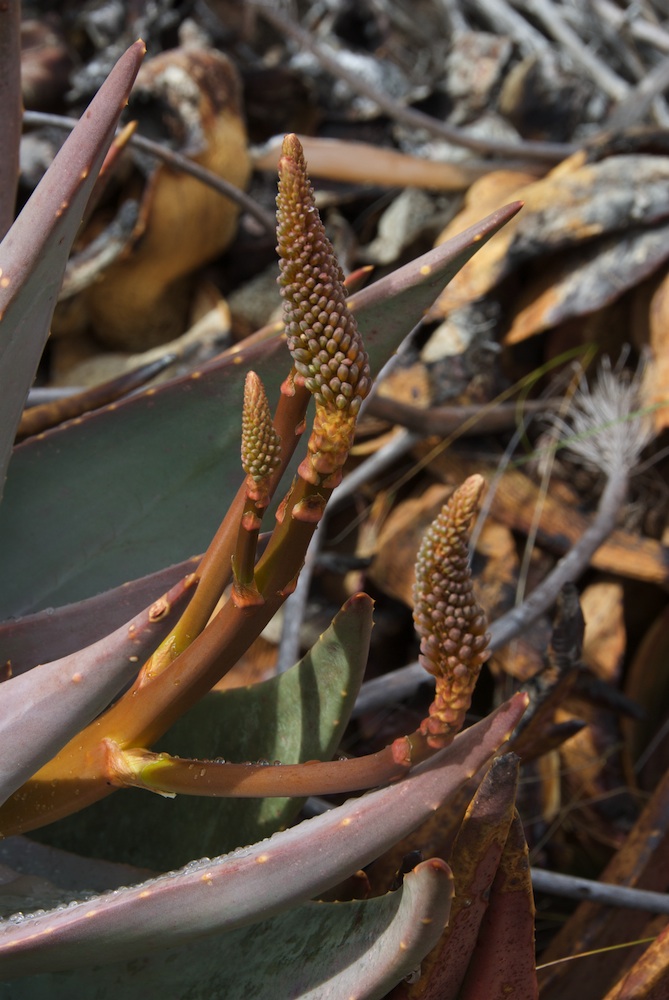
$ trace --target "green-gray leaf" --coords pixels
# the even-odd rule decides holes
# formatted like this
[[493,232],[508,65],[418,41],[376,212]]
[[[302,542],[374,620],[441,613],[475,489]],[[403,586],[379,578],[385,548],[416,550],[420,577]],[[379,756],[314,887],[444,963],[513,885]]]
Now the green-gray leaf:
[[89,899],[70,907],[0,921],[0,975],[6,979],[137,957],[171,947],[180,947],[206,935],[231,930],[272,917],[323,892],[375,858],[422,823],[467,780],[484,766],[517,724],[528,702],[520,693],[483,720],[456,737],[453,743],[399,782],[351,800],[325,814],[304,822],[267,840],[216,859],[203,859],[134,887]]
[[153,613],[159,609],[150,606],[111,634],[61,659],[42,664],[29,671],[10,678],[2,684],[2,712],[0,716],[0,805],[71,739],[102,712],[125,685],[129,684],[137,674],[138,664],[149,656],[175,623],[185,606],[188,588],[178,584],[165,598],[158,616]]
[[374,899],[340,903],[309,903],[254,925],[211,937],[187,947],[149,954],[143,960],[39,976],[0,987],[0,1000],[13,1000],[16,985],[23,1000],[116,1000],[144,1000],[148,997],[180,997],[195,1000],[337,1000],[348,997],[370,1000],[384,997],[389,989],[413,971],[436,943],[448,919],[453,885],[447,866],[439,860],[424,862],[406,877],[400,890]]
[[120,59],[67,140],[23,210],[0,244],[0,497],[15,434],[28,391],[41,357],[70,250],[80,224],[83,212],[123,110],[145,50],[143,42],[136,42]]

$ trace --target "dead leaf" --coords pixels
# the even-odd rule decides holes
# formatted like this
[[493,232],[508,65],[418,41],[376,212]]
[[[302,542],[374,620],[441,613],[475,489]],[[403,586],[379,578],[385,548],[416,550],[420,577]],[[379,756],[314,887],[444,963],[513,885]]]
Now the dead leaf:
[[391,993],[392,1000],[453,1000],[460,995],[460,988],[476,955],[476,945],[488,907],[491,889],[495,879],[514,815],[515,794],[518,778],[518,758],[508,754],[495,760],[483,780],[467,811],[455,841],[449,863],[454,875],[456,892],[447,927],[438,945],[422,962],[420,979],[413,985],[402,984]]
[[617,582],[598,582],[586,588],[581,596],[581,605],[586,626],[583,656],[584,661],[593,673],[602,680],[615,684],[619,681],[625,653],[627,639],[624,618],[624,598],[623,587]]
[[[163,164],[154,166],[142,194],[141,219],[130,256],[111,265],[84,294],[89,315],[96,336],[107,345],[135,351],[164,343],[183,333],[190,294],[186,278],[200,266],[220,253],[228,244],[235,231],[238,212],[237,206],[192,176],[176,173]],[[180,49],[163,53],[146,63],[140,72],[131,103],[131,112],[166,116],[177,131],[172,138],[182,152],[191,153],[194,161],[239,187],[245,187],[250,169],[245,130],[240,110],[240,89],[236,73],[227,58],[212,51]]]
[[649,315],[650,346],[652,353],[645,372],[642,390],[644,404],[655,409],[653,416],[656,432],[660,432],[669,426],[669,275],[667,275],[656,290],[651,301]]
[[657,733],[661,737],[654,746],[653,753],[646,761],[639,776],[643,781],[643,787],[652,788],[665,772],[669,761],[669,745],[666,733],[666,721],[669,710],[669,672],[666,667],[669,662],[669,608],[665,608],[647,630],[632,660],[625,683],[625,694],[640,706],[645,714],[642,720],[624,720],[624,731],[631,763],[636,766]]
[[[623,845],[600,875],[601,882],[665,892],[669,889],[669,771],[664,777]],[[546,963],[583,952],[634,941],[655,934],[669,923],[666,915],[649,922],[648,914],[641,910],[619,909],[601,904],[586,902],[580,905],[541,956],[541,961]],[[562,963],[540,971],[539,976],[542,1000],[562,1000],[566,997],[602,997],[643,953],[645,945],[595,953],[583,961]]]
[[[631,226],[651,226],[669,216],[669,158],[642,154],[613,156],[596,163],[583,163],[583,154],[576,154],[542,179],[519,187],[506,193],[505,197],[524,201],[524,209],[469,262],[443,292],[429,315],[431,319],[437,319],[485,294],[524,262],[536,260],[607,234],[624,230]],[[465,209],[449,225],[439,238],[440,243],[461,229],[464,221],[477,205],[475,183],[470,190]]]
[[[425,188],[436,190],[466,190],[474,180],[490,172],[490,166],[478,161],[459,163],[436,162],[367,143],[309,136],[299,134],[299,138],[304,150],[310,176],[342,182]],[[282,138],[271,140],[252,156],[255,169],[276,172],[280,155]],[[471,221],[477,221],[484,212]]]
[[544,264],[539,275],[523,288],[508,332],[503,341],[508,346],[516,344],[537,333],[558,325],[572,318],[593,312],[615,301],[628,290],[646,278],[665,262],[669,254],[669,225],[662,225],[649,229],[627,229],[624,233],[590,243]]

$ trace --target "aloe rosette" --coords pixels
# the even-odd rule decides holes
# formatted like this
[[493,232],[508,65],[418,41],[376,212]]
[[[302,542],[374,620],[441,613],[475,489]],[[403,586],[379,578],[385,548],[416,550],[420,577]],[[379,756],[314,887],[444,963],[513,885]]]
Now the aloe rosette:
[[[131,784],[160,794],[135,797],[155,808],[154,830],[122,864],[76,859],[52,847],[53,870],[17,883],[0,922],[0,975],[27,997],[143,995],[150,989],[170,990],[176,960],[182,994],[234,996],[241,979],[233,964],[256,938],[298,984],[306,950],[288,955],[283,941],[313,919],[321,928],[319,941],[303,939],[315,961],[295,996],[381,996],[416,966],[441,935],[450,907],[450,875],[441,860],[422,864],[394,896],[348,904],[307,903],[403,837],[490,760],[523,714],[522,696],[452,741],[465,699],[457,685],[458,667],[448,667],[426,728],[375,759],[332,760],[362,679],[372,604],[363,594],[353,597],[296,672],[237,696],[206,693],[238,659],[291,591],[309,542],[350,450],[360,405],[371,387],[371,369],[390,355],[448,279],[518,207],[500,211],[455,241],[350,298],[316,209],[299,141],[288,136],[281,161],[277,220],[286,329],[257,337],[203,370],[39,436],[14,449],[0,522],[5,576],[17,584],[0,595],[7,616],[31,610],[29,660],[1,686],[10,710],[0,718],[0,757],[17,765],[1,771],[3,862],[19,867],[26,851],[37,865],[40,846],[11,836],[67,816],[88,853],[97,853],[99,831],[146,830],[123,787]],[[6,465],[25,393],[34,375],[69,250],[85,203],[138,67],[143,47],[138,43],[121,60],[0,247],[0,309],[0,389],[8,409],[0,443]],[[202,733],[214,716],[241,717],[250,734],[235,764],[213,744],[208,757],[177,757],[150,748],[170,728],[187,743],[199,728],[199,707]],[[466,664],[469,685],[484,656],[480,617],[472,608],[466,581],[444,580],[446,607],[456,606],[459,664]],[[288,805],[317,788],[345,791],[398,779],[409,776],[312,820],[275,833],[295,818]],[[236,794],[255,796],[256,805],[239,827],[239,836],[272,838],[195,862],[207,826],[212,846],[227,844],[215,825],[234,831]],[[257,558],[258,533],[283,473],[296,469],[264,554]],[[39,609],[67,601],[68,651],[50,657],[51,618]],[[166,578],[159,567],[184,559],[215,534],[206,554],[161,600]],[[141,848],[157,866],[176,847],[190,863],[147,881],[137,865]],[[477,493],[468,487],[447,521],[463,545]],[[206,812],[196,830],[173,786],[216,810],[228,795],[227,813]],[[125,524],[118,489],[130,469],[141,504]],[[0,626],[7,661],[24,641],[21,622]],[[267,989],[268,965],[257,964],[243,990]],[[288,757],[286,765],[270,767],[252,756],[254,746]],[[63,495],[56,483],[76,483],[85,465],[91,490]],[[431,669],[436,662],[424,611],[417,618]],[[287,339],[294,367],[282,384],[276,372]],[[50,529],[43,545],[34,537],[28,554],[22,538],[47,520]],[[119,583],[144,576],[123,590],[143,601],[126,615]],[[91,631],[88,599],[100,606],[101,635]],[[243,483],[237,491],[230,485],[239,469],[238,430],[241,421]],[[117,810],[115,819],[99,824],[97,808]],[[35,498],[48,505],[51,517],[35,516]],[[307,452],[291,458],[306,426]],[[42,240],[34,254],[24,253],[37,231]],[[208,962],[192,942],[207,938]],[[115,850],[135,850],[121,832]],[[257,812],[266,794],[278,808]],[[30,708],[30,726],[22,725],[20,706]],[[370,961],[370,942],[379,942],[376,963]],[[302,712],[292,715],[299,688]]]

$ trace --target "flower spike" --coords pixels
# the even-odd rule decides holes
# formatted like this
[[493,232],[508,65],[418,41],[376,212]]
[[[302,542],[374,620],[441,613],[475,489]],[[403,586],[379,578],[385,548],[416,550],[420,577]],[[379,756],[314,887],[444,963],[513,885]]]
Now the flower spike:
[[279,169],[279,189],[277,199],[277,233],[285,323],[288,343],[297,372],[315,399],[317,409],[309,455],[299,473],[312,484],[333,486],[352,443],[356,415],[371,386],[369,362],[354,317],[347,307],[344,278],[315,205],[313,188],[309,182],[301,144],[295,135],[287,135],[284,140]]
[[421,640],[420,660],[425,669],[436,677],[436,695],[428,716],[421,725],[421,731],[431,747],[444,747],[462,726],[482,664],[488,658],[485,616],[473,593],[467,541],[470,529],[484,485],[483,477],[475,475],[468,478],[454,493],[424,535],[417,558],[414,591],[414,623]]
[[280,439],[273,425],[270,407],[262,381],[255,372],[251,371],[247,374],[245,384],[242,423],[242,442],[241,453],[244,472],[251,478],[256,486],[263,482],[280,463]]

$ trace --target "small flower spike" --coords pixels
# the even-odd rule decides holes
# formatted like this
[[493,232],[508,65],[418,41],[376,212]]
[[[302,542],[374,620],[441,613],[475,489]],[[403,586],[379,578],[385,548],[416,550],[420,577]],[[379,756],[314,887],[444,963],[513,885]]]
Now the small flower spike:
[[316,416],[308,456],[300,470],[302,477],[316,485],[334,486],[352,442],[356,415],[371,386],[370,368],[354,316],[347,307],[343,276],[315,205],[313,189],[308,179],[302,147],[295,135],[288,135],[284,140],[279,169],[279,189],[277,199],[277,233],[285,323],[288,343],[298,375],[316,400]]
[[269,403],[261,380],[255,372],[251,371],[247,374],[245,384],[242,423],[242,438],[241,455],[244,472],[251,478],[257,487],[267,480],[271,473],[280,464],[280,439],[274,428]]
[[488,658],[485,614],[473,595],[467,540],[484,486],[482,476],[470,476],[454,493],[424,535],[417,558],[414,591],[414,623],[421,640],[420,660],[425,669],[436,677],[436,694],[428,716],[421,725],[420,730],[432,748],[444,747],[462,726],[482,664]]
[[275,429],[269,404],[263,384],[256,372],[250,371],[245,380],[243,405],[241,457],[243,469],[246,474],[244,508],[241,517],[235,550],[232,558],[233,580],[232,600],[238,607],[261,604],[262,600],[255,582],[255,568],[257,541],[264,513],[270,501],[272,472],[279,466],[281,459],[281,440]]

